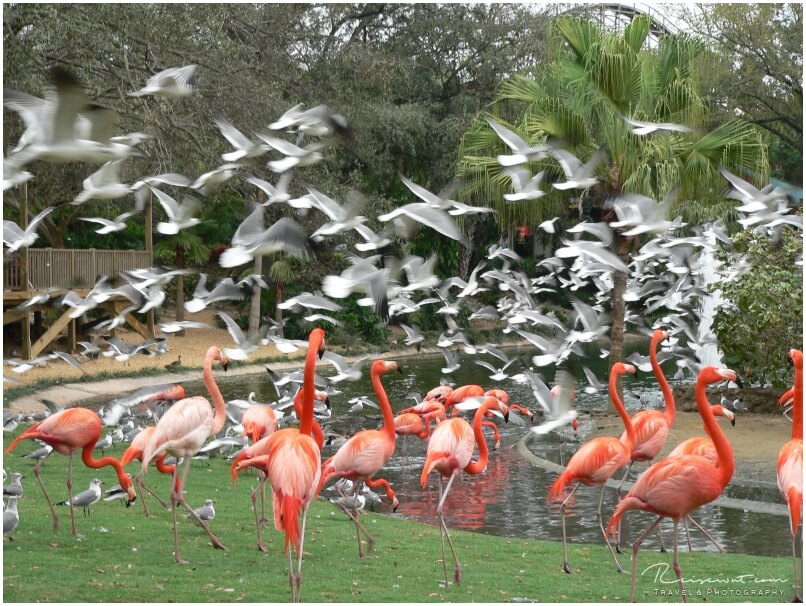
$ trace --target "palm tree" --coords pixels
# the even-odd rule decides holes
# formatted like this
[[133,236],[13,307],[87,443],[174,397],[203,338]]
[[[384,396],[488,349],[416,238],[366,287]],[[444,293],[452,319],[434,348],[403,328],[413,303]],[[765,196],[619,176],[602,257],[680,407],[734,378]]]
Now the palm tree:
[[[188,265],[200,265],[206,262],[210,254],[210,247],[205,244],[201,237],[189,230],[181,230],[177,234],[159,241],[154,248],[155,255],[165,262],[172,263],[179,269],[185,269]],[[184,277],[181,273],[177,276],[176,313],[176,321],[184,321]],[[184,331],[180,331],[179,335],[184,335]]]
[[[611,222],[616,218],[602,206],[605,199],[618,192],[635,192],[659,200],[678,183],[681,189],[671,213],[699,221],[729,216],[730,209],[721,201],[725,183],[718,171],[719,165],[763,180],[768,172],[766,148],[755,128],[737,119],[714,127],[706,102],[700,97],[690,62],[706,49],[695,39],[683,35],[660,38],[656,48],[646,48],[650,19],[640,15],[620,34],[605,32],[591,22],[561,16],[552,25],[553,61],[536,66],[531,75],[517,75],[503,82],[489,110],[477,117],[462,140],[457,174],[467,183],[463,194],[475,204],[493,206],[502,228],[532,224],[559,215],[572,201],[572,194],[548,188],[547,195],[537,201],[505,205],[502,194],[512,190],[510,179],[497,162],[496,155],[510,152],[485,120],[490,117],[516,132],[531,145],[556,140],[583,161],[604,146],[607,159],[598,169],[599,184],[574,200],[591,220]],[[623,353],[625,273],[614,272],[610,342],[610,363],[620,360]],[[666,132],[645,136],[636,136],[624,117],[645,121],[683,124],[693,128],[692,132]],[[639,241],[617,232],[614,241],[615,251],[626,263]],[[533,173],[546,169],[546,183],[563,179],[557,163],[550,158],[529,165]]]
[[294,278],[294,272],[290,259],[282,253],[275,253],[272,257],[272,262],[268,270],[268,276],[274,286],[275,312],[275,320],[281,326],[280,331],[282,335],[282,325],[283,319],[282,314],[282,310],[277,306],[284,301],[285,293],[285,285]]

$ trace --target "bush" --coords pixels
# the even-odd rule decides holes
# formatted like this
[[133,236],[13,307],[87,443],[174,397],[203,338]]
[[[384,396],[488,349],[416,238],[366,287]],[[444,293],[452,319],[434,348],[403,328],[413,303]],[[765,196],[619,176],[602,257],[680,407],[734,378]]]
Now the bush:
[[718,310],[714,319],[713,328],[723,352],[725,363],[753,380],[771,384],[774,388],[786,388],[792,384],[792,371],[785,354],[791,348],[802,348],[802,324],[803,280],[802,267],[794,263],[802,253],[802,243],[799,232],[786,228],[780,243],[776,245],[769,237],[748,231],[741,232],[732,239],[736,250],[744,255],[751,269],[733,281],[717,284],[727,302]]

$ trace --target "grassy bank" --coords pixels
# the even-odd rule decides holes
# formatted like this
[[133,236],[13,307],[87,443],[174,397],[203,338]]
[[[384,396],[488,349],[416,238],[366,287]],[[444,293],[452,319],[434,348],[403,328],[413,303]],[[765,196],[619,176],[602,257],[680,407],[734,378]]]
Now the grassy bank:
[[[216,602],[288,602],[287,558],[282,551],[282,535],[270,527],[263,535],[270,553],[262,554],[255,549],[254,521],[248,494],[256,476],[244,475],[235,488],[230,487],[226,461],[194,462],[187,489],[188,501],[198,507],[207,498],[215,498],[217,515],[211,526],[228,548],[226,553],[210,548],[205,534],[182,516],[180,524],[181,555],[192,563],[186,566],[173,564],[171,516],[147,495],[153,518],[144,518],[140,500],[127,510],[118,502],[98,503],[89,519],[77,510],[77,525],[84,538],[78,541],[70,535],[69,509],[59,507],[62,526],[58,534],[53,534],[49,512],[31,471],[32,463],[19,457],[37,446],[25,441],[3,459],[6,472],[22,471],[26,493],[19,505],[21,520],[12,540],[4,542],[4,602],[60,601],[79,602],[139,601]],[[379,514],[364,514],[362,521],[377,539],[374,553],[359,561],[352,523],[332,505],[321,500],[313,504],[308,520],[302,596],[308,602],[336,602],[524,601],[622,601],[628,598],[629,575],[616,575],[604,545],[571,545],[570,554],[574,575],[561,572],[562,545],[556,542],[505,538],[455,531],[452,536],[465,570],[461,586],[442,588],[438,528]],[[765,579],[790,579],[790,559],[682,552],[680,560],[686,578],[723,580],[750,573]],[[691,601],[779,601],[791,597],[790,581],[755,584],[745,580],[688,585],[704,594]],[[55,503],[66,498],[66,457],[54,454],[43,467],[43,478]],[[679,601],[679,596],[656,595],[656,589],[676,589],[676,585],[655,582],[655,567],[639,578],[639,601]],[[118,481],[110,468],[87,470],[77,457],[74,472],[75,492],[85,489],[93,477],[100,477],[108,488]],[[639,572],[655,563],[671,564],[671,555],[648,551],[641,554]],[[784,591],[775,595],[705,595],[706,589]],[[145,478],[151,487],[167,497],[169,480],[152,469]],[[670,567],[663,580],[675,578]],[[629,556],[623,555],[622,564],[629,568]],[[407,498],[399,494],[403,513]],[[119,457],[122,447],[112,453]]]

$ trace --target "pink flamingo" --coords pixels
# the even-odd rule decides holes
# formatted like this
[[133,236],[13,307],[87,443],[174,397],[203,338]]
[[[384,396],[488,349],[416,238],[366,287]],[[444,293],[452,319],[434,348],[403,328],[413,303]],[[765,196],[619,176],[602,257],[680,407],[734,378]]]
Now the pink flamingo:
[[[153,426],[145,428],[138,433],[133,440],[122,456],[120,462],[124,467],[134,460],[141,461],[143,453],[148,442],[151,438],[156,428]],[[164,453],[156,459],[156,468],[161,473],[173,475],[175,469],[175,465],[165,465],[164,461],[168,454]],[[170,509],[169,505],[165,502],[145,485],[139,473],[135,475],[134,480],[137,483],[138,487],[152,495],[166,509]],[[146,503],[146,499],[142,495],[142,500],[145,516],[150,517]]]
[[[587,442],[571,457],[564,472],[559,476],[550,489],[548,497],[550,502],[561,502],[561,515],[564,553],[563,570],[570,575],[571,569],[568,561],[565,522],[565,513],[568,502],[581,484],[590,485],[601,485],[597,516],[603,536],[615,563],[617,572],[623,571],[607,538],[602,521],[602,503],[606,481],[621,467],[627,464],[630,459],[634,432],[630,418],[618,394],[617,387],[618,378],[627,373],[635,374],[635,366],[616,362],[611,369],[609,383],[610,394],[626,429],[626,442],[611,436],[597,437]],[[564,497],[566,484],[576,482],[574,488]]]
[[161,418],[145,448],[141,458],[142,463],[141,472],[143,476],[147,471],[150,461],[164,453],[185,459],[181,480],[179,480],[179,464],[175,466],[170,497],[172,507],[173,527],[175,544],[174,557],[176,562],[182,564],[187,563],[180,555],[176,518],[177,504],[181,504],[206,532],[215,548],[226,550],[225,546],[219,540],[201,520],[185,499],[184,489],[192,458],[198,451],[208,437],[221,431],[226,421],[226,404],[213,376],[212,367],[214,361],[220,361],[225,371],[229,361],[217,346],[211,346],[206,353],[203,369],[203,378],[205,385],[213,400],[215,412],[211,407],[207,399],[201,396],[182,399],[169,408]]
[[[733,449],[718,424],[710,408],[706,393],[707,385],[726,380],[732,381],[741,386],[740,380],[733,370],[707,366],[700,371],[695,387],[696,403],[707,433],[711,437],[718,456],[718,463],[716,467],[703,457],[687,455],[662,460],[648,468],[638,479],[623,500],[619,502],[608,524],[608,531],[615,533],[618,523],[626,512],[634,508],[651,512],[658,517],[633,544],[633,550],[630,601],[634,601],[635,596],[638,553],[642,542],[659,524],[664,517],[672,518],[674,527],[673,568],[677,576],[681,589],[685,590],[678,558],[678,525],[680,520],[697,508],[718,498],[732,477],[734,469]],[[683,601],[688,600],[683,592]]]
[[[671,458],[686,455],[694,455],[703,457],[716,467],[719,465],[717,452],[710,437],[704,436],[696,436],[683,441],[670,452],[667,458]],[[725,553],[725,549],[700,525],[691,516],[686,516],[684,520],[687,542],[689,551],[692,551],[690,538],[689,521],[695,525],[717,548],[721,553]],[[721,405],[711,405],[711,411],[716,416],[722,416],[728,418],[733,426],[735,424],[735,414]]]
[[419,415],[415,413],[404,413],[394,417],[393,421],[395,429],[395,435],[403,437],[403,444],[402,453],[408,462],[406,448],[408,436],[415,436],[421,439],[427,439],[430,434],[430,422],[427,417]]
[[[393,511],[397,509],[399,503],[395,494],[387,480],[373,477],[394,453],[396,437],[393,412],[386,393],[381,382],[381,374],[393,370],[402,371],[395,361],[376,360],[371,367],[371,380],[374,391],[379,401],[383,416],[383,423],[380,429],[359,431],[342,445],[334,455],[325,461],[317,492],[321,490],[327,480],[333,477],[344,477],[354,481],[354,495],[359,495],[362,482],[373,488],[380,486],[385,489],[387,497],[393,504]],[[361,540],[361,531],[366,536],[368,553],[372,551],[374,539],[358,521],[356,514],[357,499],[353,499],[353,513],[348,513],[355,524],[358,543],[359,558],[363,557],[363,550]]]
[[[441,552],[445,579],[445,587],[449,586],[444,546],[446,536],[455,562],[454,580],[458,585],[461,580],[461,567],[443,516],[443,507],[455,478],[460,475],[462,470],[471,475],[481,474],[487,466],[489,453],[482,429],[482,423],[487,410],[497,410],[508,417],[507,407],[495,397],[489,396],[484,399],[474,416],[473,426],[463,419],[458,417],[451,418],[439,424],[434,430],[429,441],[421,478],[421,487],[426,488],[429,474],[435,470],[439,473],[439,500],[437,508],[437,515],[440,525]],[[479,459],[475,462],[470,462],[477,444],[479,449]],[[443,491],[443,478],[449,479]]]
[[[617,496],[621,498],[621,488],[628,475],[634,462],[652,461],[663,449],[675,419],[675,399],[671,388],[659,364],[657,357],[657,348],[659,343],[669,337],[668,332],[658,329],[653,332],[649,348],[649,356],[652,370],[660,386],[664,401],[664,411],[654,410],[641,411],[633,415],[631,420],[634,432],[634,440],[629,463],[617,487]],[[615,548],[620,552],[620,528]],[[661,541],[661,551],[665,550],[659,528],[659,534]],[[624,442],[627,436],[625,431],[620,438]]]
[[[113,457],[93,458],[93,449],[102,434],[102,422],[96,413],[85,408],[76,407],[67,409],[54,414],[28,428],[13,441],[6,450],[6,454],[12,451],[19,442],[26,439],[34,439],[42,441],[51,446],[53,450],[69,457],[67,479],[73,537],[78,535],[75,523],[74,508],[72,504],[72,476],[73,452],[80,449],[83,463],[88,467],[96,469],[111,465],[115,469],[120,484],[128,493],[127,506],[134,502],[136,495],[132,481],[125,473],[120,462]],[[33,471],[49,505],[52,515],[54,532],[59,531],[59,518],[40,476],[40,468],[50,453],[34,465]]]
[[802,414],[803,394],[803,355],[801,351],[792,348],[788,354],[795,367],[795,381],[793,391],[793,400],[792,431],[791,438],[780,450],[777,465],[777,480],[779,489],[789,508],[791,546],[794,566],[794,577],[795,601],[801,601],[801,597],[798,591],[798,573],[799,569],[796,552],[796,538],[801,518],[803,487],[803,418]]
[[[267,437],[267,454],[243,460],[235,466],[237,471],[248,466],[259,468],[266,472],[272,491],[275,529],[285,532],[285,551],[288,555],[290,588],[293,602],[299,601],[302,578],[302,564],[305,529],[308,509],[313,498],[317,495],[321,470],[321,460],[320,449],[313,437],[314,381],[316,358],[320,358],[325,349],[325,333],[321,328],[311,330],[303,377],[302,404],[299,427],[279,430]],[[297,571],[294,570],[290,545],[294,547],[298,555]],[[300,527],[300,513],[303,521]]]

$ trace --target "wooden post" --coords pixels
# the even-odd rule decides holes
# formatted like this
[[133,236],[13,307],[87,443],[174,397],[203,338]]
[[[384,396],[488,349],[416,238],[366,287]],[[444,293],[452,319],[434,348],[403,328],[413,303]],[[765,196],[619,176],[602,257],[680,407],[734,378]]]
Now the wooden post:
[[[148,255],[149,266],[153,266],[153,193],[149,189],[149,194],[146,202],[144,211],[145,231],[145,249]],[[155,334],[155,313],[153,309],[147,312],[146,317],[146,326],[149,334],[149,338],[154,338]]]
[[[32,349],[30,323],[30,313],[26,307],[25,315],[21,320],[21,335],[22,357],[27,360],[33,358]],[[28,248],[26,247],[20,251],[19,259],[20,261],[20,288],[25,291],[30,291],[28,279],[29,259]],[[28,191],[27,182],[22,184],[22,194],[20,208],[20,226],[24,232],[29,226],[28,213]]]
[[68,353],[73,353],[76,349],[76,339],[77,319],[73,319],[68,323],[67,342],[67,349]]

